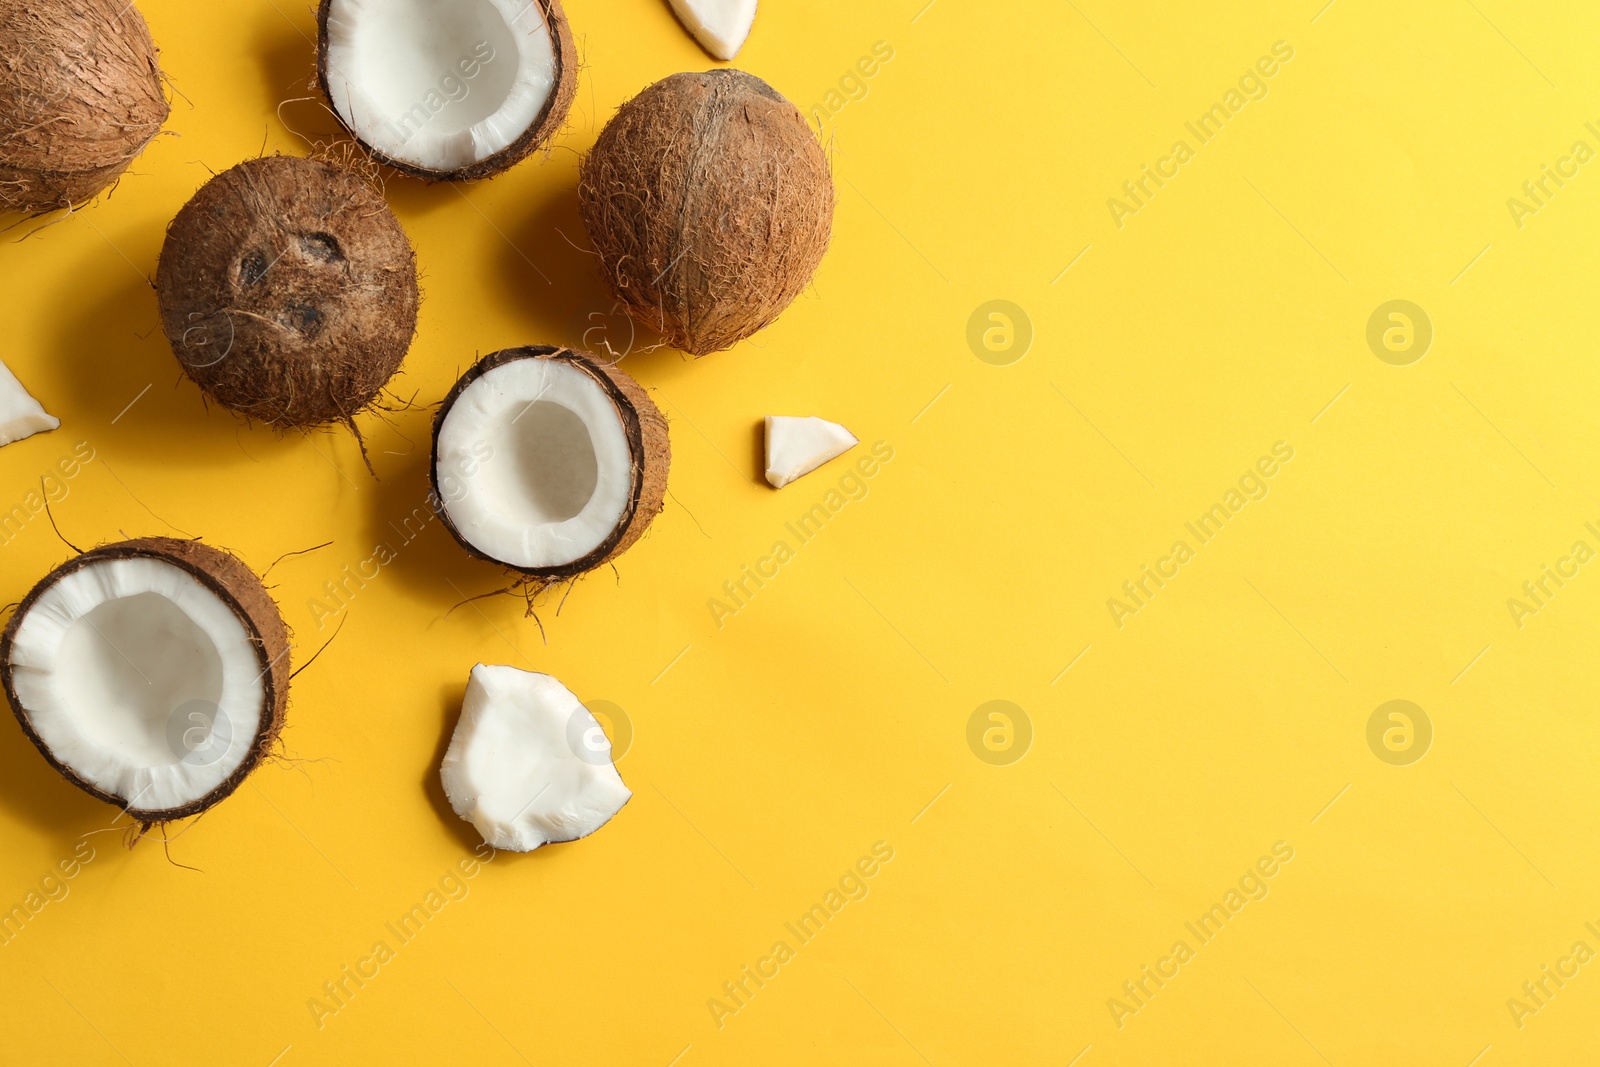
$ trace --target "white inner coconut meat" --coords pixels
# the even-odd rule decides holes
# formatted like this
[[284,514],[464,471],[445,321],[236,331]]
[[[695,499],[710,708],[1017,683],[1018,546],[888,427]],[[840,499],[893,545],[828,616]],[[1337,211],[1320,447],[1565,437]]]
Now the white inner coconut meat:
[[254,745],[266,708],[266,684],[261,660],[241,620],[221,598],[181,568],[158,558],[137,557],[90,563],[51,584],[31,606],[16,632],[12,649],[13,682],[19,703],[46,749],[79,778],[141,810],[175,809],[209,795],[241,765]]
[[611,819],[632,796],[612,762],[610,743],[591,713],[556,678],[507,666],[478,664],[472,669],[459,722],[441,766],[441,782],[455,812],[476,827],[486,843],[497,849],[526,852],[546,844],[584,838]]
[[766,416],[765,423],[766,480],[775,488],[781,488],[847,451],[858,443],[858,439],[842,425],[816,417]]
[[705,49],[716,58],[727,61],[735,58],[748,37],[756,14],[758,0],[671,0],[675,13]]
[[531,0],[333,0],[327,22],[327,81],[333,106],[347,125],[368,145],[392,159],[424,169],[445,172],[472,165],[510,146],[537,120],[555,87],[556,49],[541,6]]
[[435,460],[440,484],[440,504],[463,539],[489,558],[521,569],[559,567],[586,557],[615,529],[627,509],[633,486],[633,458],[618,408],[597,380],[569,363],[525,357],[498,365],[473,380],[457,397],[438,431]]
[[39,403],[26,389],[4,363],[0,363],[0,446],[20,440],[39,432],[56,429],[60,424],[58,419],[48,414]]

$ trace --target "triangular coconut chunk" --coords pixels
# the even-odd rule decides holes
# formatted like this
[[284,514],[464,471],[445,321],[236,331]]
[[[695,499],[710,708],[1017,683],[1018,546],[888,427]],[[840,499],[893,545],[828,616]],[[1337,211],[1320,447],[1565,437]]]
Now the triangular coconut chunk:
[[757,9],[757,0],[671,0],[671,4],[679,19],[709,54],[722,61],[731,61],[736,57],[749,35]]
[[528,852],[548,843],[572,841],[589,835],[610,820],[632,796],[612,763],[610,744],[594,717],[565,686],[551,676],[506,666],[478,664],[472,669],[457,727],[441,766],[441,782],[455,812],[476,827],[486,843],[497,849]]
[[54,430],[60,425],[59,420],[45,412],[41,405],[22,385],[12,372],[0,362],[0,446],[12,443],[42,431]]
[[781,488],[847,451],[858,443],[858,439],[843,426],[817,417],[767,416],[765,422],[766,480],[776,488]]

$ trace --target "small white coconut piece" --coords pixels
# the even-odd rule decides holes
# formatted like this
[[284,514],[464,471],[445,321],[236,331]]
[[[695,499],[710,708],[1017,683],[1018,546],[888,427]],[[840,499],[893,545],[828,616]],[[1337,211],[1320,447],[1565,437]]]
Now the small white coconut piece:
[[45,411],[42,406],[26,389],[4,363],[0,363],[0,447],[43,431],[53,430],[60,426],[59,420]]
[[546,844],[585,838],[610,820],[632,796],[613,764],[610,744],[593,715],[555,677],[502,665],[477,664],[471,671],[461,716],[441,766],[441,781],[455,813],[475,826],[485,842],[496,849],[527,852]]
[[708,53],[719,60],[730,61],[736,57],[749,35],[757,11],[757,0],[671,0],[671,5],[679,19]]
[[843,426],[817,417],[766,416],[765,423],[766,480],[775,488],[781,488],[849,450],[858,443],[858,439]]

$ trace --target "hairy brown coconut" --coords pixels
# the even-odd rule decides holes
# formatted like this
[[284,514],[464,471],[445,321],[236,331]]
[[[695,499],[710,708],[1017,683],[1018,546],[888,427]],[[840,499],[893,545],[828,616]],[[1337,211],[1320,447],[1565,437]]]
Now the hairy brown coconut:
[[543,584],[573,578],[617,556],[639,539],[663,505],[671,456],[667,424],[656,405],[633,377],[585,352],[548,346],[529,346],[498,351],[481,359],[461,377],[440,406],[433,429],[432,503],[447,528],[469,552]]
[[244,415],[280,427],[304,427],[344,421],[372,402],[399,367],[414,335],[419,297],[414,253],[407,237],[379,191],[351,169],[321,160],[276,156],[246,161],[210,179],[170,223],[158,266],[157,281],[162,327],[182,368],[210,398]]
[[113,184],[161,128],[168,115],[156,49],[144,19],[129,0],[0,0],[0,211],[40,213],[83,202]]
[[424,0],[321,0],[318,12],[318,80],[341,123],[375,159],[411,175],[431,180],[471,180],[499,174],[547,143],[565,122],[576,88],[579,63],[570,24],[559,0]]
[[721,69],[700,73],[677,73],[650,86],[618,110],[583,163],[579,188],[581,215],[608,281],[621,303],[675,346],[698,355],[727,348],[770,324],[806,286],[828,246],[835,196],[826,156],[798,110],[765,82],[739,70]]
[[155,537],[109,544],[78,555],[50,572],[26,595],[0,637],[0,682],[24,732],[63,777],[97,798],[121,806],[139,823],[159,823],[200,813],[230,795],[270,751],[283,726],[291,674],[289,635],[277,607],[256,574],[234,555],[198,542]]

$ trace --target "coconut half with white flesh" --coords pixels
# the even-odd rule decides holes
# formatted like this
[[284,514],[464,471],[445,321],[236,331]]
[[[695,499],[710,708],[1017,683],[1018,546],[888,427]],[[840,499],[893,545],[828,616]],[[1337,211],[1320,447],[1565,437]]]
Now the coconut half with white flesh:
[[858,443],[858,439],[843,426],[817,417],[766,416],[765,423],[766,480],[775,488],[781,488],[849,450]]
[[432,478],[434,506],[447,528],[470,553],[544,582],[573,578],[620,554],[641,537],[663,505],[670,459],[668,429],[661,412],[640,385],[623,371],[584,352],[546,345],[503,350],[484,357],[463,375],[443,401],[435,421]]
[[27,594],[0,637],[0,681],[23,730],[58,773],[97,798],[119,806],[140,823],[159,823],[200,813],[230,795],[264,758],[282,728],[290,680],[289,637],[279,611],[258,577],[238,557],[195,541],[148,537],[111,544],[81,554],[52,571]]
[[475,826],[486,843],[497,849],[528,852],[547,844],[584,838],[608,822],[632,796],[613,764],[610,744],[595,718],[568,689],[552,676],[507,666],[478,664],[472,669],[457,726],[441,766],[442,785],[455,813]]
[[60,426],[59,419],[49,415],[4,363],[0,363],[0,446],[16,442],[39,432],[53,430]]
[[671,5],[678,18],[708,53],[719,60],[730,61],[736,57],[749,35],[757,11],[757,0],[671,0]]
[[320,85],[342,123],[374,158],[411,175],[431,180],[472,180],[501,173],[546,143],[564,123],[576,89],[578,60],[569,22],[559,0],[321,0],[318,16],[318,73]]

